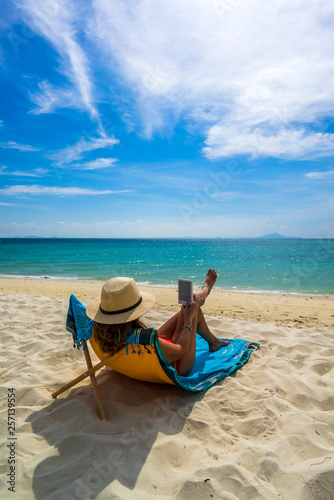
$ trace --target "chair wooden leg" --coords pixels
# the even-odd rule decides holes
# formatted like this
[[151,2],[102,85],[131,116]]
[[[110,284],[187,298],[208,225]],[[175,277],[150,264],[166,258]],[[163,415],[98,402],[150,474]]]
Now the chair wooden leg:
[[[95,373],[90,374],[90,378],[94,393],[98,409],[99,415],[102,420],[107,420],[107,419],[103,405],[98,386],[95,375]],[[90,355],[87,344],[86,344],[84,349],[85,357],[88,369],[89,370],[92,368],[92,364]]]
[[77,377],[67,384],[53,393],[51,397],[55,398],[67,390],[78,384],[80,382],[89,376],[90,376],[100,369],[106,365],[112,360],[115,355],[113,356],[110,355],[102,361],[81,375]]

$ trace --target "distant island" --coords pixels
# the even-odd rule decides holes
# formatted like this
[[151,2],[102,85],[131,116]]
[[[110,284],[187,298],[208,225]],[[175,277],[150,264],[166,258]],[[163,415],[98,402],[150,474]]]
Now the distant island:
[[257,237],[254,239],[300,239],[299,237],[287,236],[282,235],[276,232],[277,233],[273,233]]

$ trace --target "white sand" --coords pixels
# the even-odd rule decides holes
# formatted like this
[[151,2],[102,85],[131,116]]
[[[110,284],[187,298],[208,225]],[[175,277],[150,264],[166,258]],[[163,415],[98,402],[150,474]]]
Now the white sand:
[[[248,363],[239,371],[205,392],[197,394],[186,393],[171,386],[149,384],[133,380],[104,368],[97,377],[108,418],[105,423],[99,419],[92,390],[86,381],[67,393],[61,399],[52,400],[51,393],[85,370],[83,352],[72,348],[71,335],[64,329],[68,299],[28,295],[16,295],[0,293],[1,324],[1,472],[4,479],[9,471],[8,459],[10,452],[7,419],[7,388],[14,388],[16,397],[15,494],[7,490],[8,484],[1,482],[1,498],[40,499],[99,499],[185,499],[266,500],[277,499],[328,500],[333,498],[334,484],[334,341],[333,330],[327,327],[291,328],[272,323],[208,316],[208,323],[217,336],[244,338],[261,343],[261,349],[253,353]],[[147,324],[157,327],[171,315],[167,310],[154,310],[147,315]]]

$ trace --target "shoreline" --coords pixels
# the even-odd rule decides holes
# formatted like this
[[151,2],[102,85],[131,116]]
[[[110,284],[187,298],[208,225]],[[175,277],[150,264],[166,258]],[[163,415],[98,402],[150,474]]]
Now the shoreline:
[[[236,287],[230,288],[224,288],[215,286],[213,290],[228,293],[241,293],[258,295],[302,297],[309,298],[322,298],[330,300],[334,300],[334,293],[312,292],[303,292],[293,291],[277,290],[245,289]],[[102,284],[106,281],[103,279],[95,279],[60,276],[59,277],[47,275],[38,276],[30,275],[18,275],[0,274],[0,280],[26,280],[47,282],[82,283],[87,283]],[[177,284],[168,284],[141,282],[136,280],[137,285],[140,287],[160,288],[167,289],[177,289]],[[201,288],[195,285],[194,286],[194,290],[198,290]]]
[[[333,297],[312,295],[298,296],[287,293],[281,294],[243,292],[238,290],[224,291],[213,289],[203,308],[204,314],[215,317],[234,319],[256,322],[272,322],[280,326],[304,328],[313,327],[325,327],[334,328]],[[44,296],[51,298],[66,300],[73,294],[86,305],[92,299],[100,295],[102,281],[86,281],[38,279],[0,278],[0,292],[7,295]],[[177,299],[177,287],[139,285],[139,289],[146,291],[156,296],[156,302],[152,310],[160,311],[177,312],[180,308]]]

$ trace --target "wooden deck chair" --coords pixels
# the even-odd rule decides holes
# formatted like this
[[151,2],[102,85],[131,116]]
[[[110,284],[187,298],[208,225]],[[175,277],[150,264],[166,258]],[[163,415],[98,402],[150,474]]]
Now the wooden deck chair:
[[[97,405],[99,415],[102,420],[107,420],[100,394],[96,378],[95,373],[106,365],[112,368],[116,371],[135,379],[155,383],[164,383],[175,385],[173,381],[167,376],[162,366],[170,366],[168,362],[164,357],[160,347],[156,330],[152,329],[139,329],[130,331],[126,346],[113,355],[109,355],[101,351],[97,343],[91,338],[87,341],[83,339],[81,343],[84,353],[87,366],[87,370],[67,384],[53,393],[52,397],[56,398],[61,394],[79,383],[86,378],[90,377],[91,382]],[[101,361],[93,366],[89,350],[89,343],[97,356]]]
[[[259,348],[260,344],[241,339],[230,339],[230,344],[214,353],[210,353],[206,342],[197,334],[196,345],[196,357],[193,369],[187,377],[180,376],[165,358],[161,349],[157,329],[141,329],[131,330],[127,338],[125,347],[113,355],[102,352],[92,337],[92,327],[94,322],[86,316],[86,309],[73,294],[70,299],[66,328],[73,335],[74,347],[83,348],[88,369],[82,374],[52,394],[55,398],[88,377],[90,377],[97,405],[100,418],[105,421],[106,416],[96,380],[95,373],[106,365],[118,372],[138,380],[155,383],[161,383],[173,385],[190,392],[197,392],[205,390],[243,366],[248,360],[252,351]],[[93,367],[89,350],[89,343],[100,362]]]
[[99,416],[103,420],[107,420],[100,394],[96,378],[95,373],[104,366],[112,359],[112,356],[109,356],[104,360],[93,367],[88,347],[85,341],[83,345],[87,367],[87,371],[82,374],[74,379],[58,390],[51,394],[53,398],[57,398],[61,394],[76,385],[89,376],[91,381],[98,409]]
[[[99,370],[107,365],[116,371],[138,380],[160,383],[174,384],[172,380],[167,376],[162,366],[170,366],[164,357],[160,347],[156,329],[139,329],[130,331],[127,341],[126,346],[113,355],[110,355],[102,351],[91,335],[94,322],[89,319],[86,315],[86,309],[76,297],[72,294],[70,300],[66,324],[66,328],[72,335],[74,343],[73,347],[80,349],[82,347],[84,352],[87,368],[85,372],[53,393],[52,397],[56,398],[65,391],[76,385],[89,376],[91,381],[98,409],[99,415],[102,420],[106,420],[106,416],[103,406],[95,374]],[[89,343],[99,360],[101,361],[94,366],[92,364],[89,348]]]

